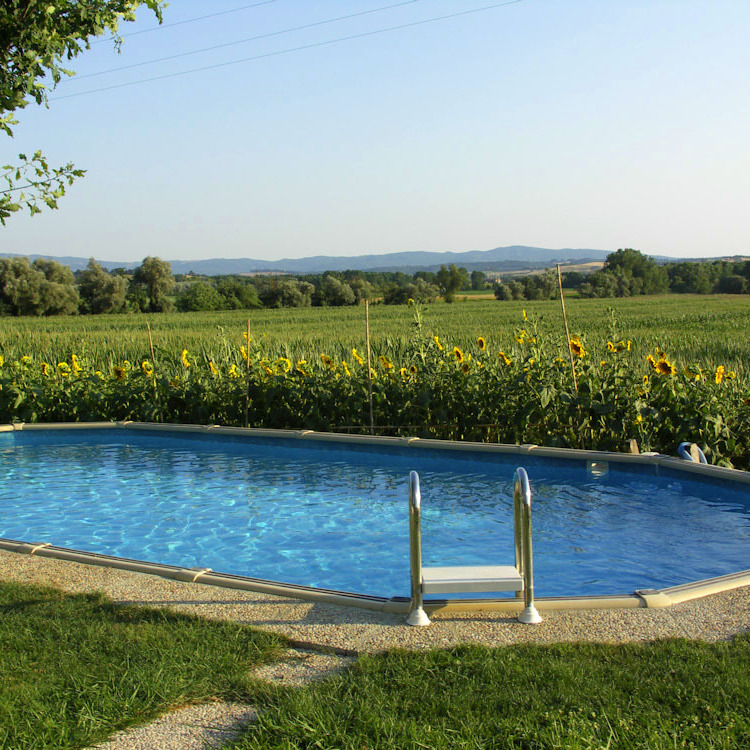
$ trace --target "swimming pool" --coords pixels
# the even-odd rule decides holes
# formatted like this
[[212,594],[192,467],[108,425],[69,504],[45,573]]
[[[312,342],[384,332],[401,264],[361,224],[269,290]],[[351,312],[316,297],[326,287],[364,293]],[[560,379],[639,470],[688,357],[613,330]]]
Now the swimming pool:
[[151,561],[183,568],[209,568],[222,573],[387,598],[409,596],[409,537],[407,499],[409,470],[419,471],[422,490],[422,545],[425,565],[511,564],[513,556],[512,480],[515,467],[523,466],[530,477],[533,501],[535,589],[538,597],[613,595],[666,587],[733,573],[750,567],[750,487],[743,473],[703,466],[708,475],[677,459],[568,452],[522,446],[470,446],[419,440],[352,438],[316,434],[196,428],[183,430],[134,425],[89,429],[19,429],[0,432],[0,538],[50,544],[114,557]]

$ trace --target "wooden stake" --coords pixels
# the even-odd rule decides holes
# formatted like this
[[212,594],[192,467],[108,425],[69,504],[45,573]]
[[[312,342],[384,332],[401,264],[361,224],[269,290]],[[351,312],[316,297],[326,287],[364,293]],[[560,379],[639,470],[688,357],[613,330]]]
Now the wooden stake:
[[370,435],[374,434],[374,415],[373,406],[371,364],[370,334],[369,317],[369,300],[365,298],[366,326],[366,342],[368,377],[369,404],[370,426]]
[[560,268],[560,264],[556,264],[562,312],[564,322],[568,349],[572,371],[574,387],[577,394],[578,392],[577,381],[574,362],[574,359],[571,347],[571,341],[564,299]]
[[156,369],[156,363],[154,350],[151,330],[148,320],[146,324],[149,342],[150,347],[151,359],[152,366]]
[[246,357],[246,389],[244,415],[244,427],[248,429],[249,423],[249,411],[250,389],[250,357],[249,353],[250,331],[250,319],[247,320],[247,330],[245,351]]

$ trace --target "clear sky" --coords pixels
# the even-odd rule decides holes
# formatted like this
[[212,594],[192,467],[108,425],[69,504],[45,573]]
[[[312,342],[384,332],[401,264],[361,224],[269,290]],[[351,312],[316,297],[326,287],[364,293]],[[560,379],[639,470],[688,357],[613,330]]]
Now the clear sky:
[[[42,148],[53,163],[72,162],[89,171],[60,202],[60,209],[31,218],[16,213],[0,231],[0,252],[41,253],[127,261],[155,254],[167,259],[250,257],[260,259],[423,250],[480,250],[514,244],[611,250],[630,246],[648,253],[690,257],[750,253],[750,1],[739,0],[527,0],[381,33],[371,32],[494,5],[490,0],[416,0],[356,17],[235,44],[229,43],[397,4],[395,0],[273,0],[248,9],[253,0],[171,0],[161,29],[125,36],[121,54],[99,41],[71,65],[79,75],[52,92],[49,110],[32,104],[18,113],[15,139],[0,136],[0,160]],[[230,46],[102,75],[91,74],[219,45]],[[136,24],[123,25],[124,34],[155,28],[153,17],[143,8]],[[120,84],[196,69],[209,69],[116,88]],[[294,51],[288,50],[357,35],[361,36]],[[179,22],[224,11],[234,11],[187,23]]]

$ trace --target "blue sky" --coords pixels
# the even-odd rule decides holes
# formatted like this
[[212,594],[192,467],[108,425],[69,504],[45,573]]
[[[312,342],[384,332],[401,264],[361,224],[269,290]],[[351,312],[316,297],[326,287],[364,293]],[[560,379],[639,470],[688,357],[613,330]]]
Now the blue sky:
[[[32,218],[17,213],[0,232],[0,251],[135,260],[154,254],[170,260],[221,257],[278,258],[423,250],[481,250],[510,244],[605,249],[634,247],[649,253],[690,257],[750,253],[750,90],[750,4],[745,0],[528,0],[378,34],[369,32],[492,5],[491,0],[420,0],[345,20],[103,75],[92,74],[391,5],[397,0],[279,0],[236,11],[253,0],[172,0],[159,30],[125,36],[120,56],[102,41],[71,64],[80,77],[60,84],[46,109],[31,105],[19,112],[15,138],[0,141],[2,162],[41,147],[53,163],[72,161],[88,171],[54,210]],[[71,95],[361,34],[367,36],[78,96]],[[152,15],[141,9],[137,23],[123,25],[124,34],[155,28]],[[189,23],[178,22],[223,11],[235,11]]]

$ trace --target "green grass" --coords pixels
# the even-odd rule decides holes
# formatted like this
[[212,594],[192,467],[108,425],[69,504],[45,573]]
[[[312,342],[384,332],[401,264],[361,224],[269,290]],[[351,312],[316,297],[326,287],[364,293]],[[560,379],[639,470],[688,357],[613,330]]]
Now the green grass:
[[750,748],[750,640],[744,635],[733,642],[713,644],[676,640],[648,644],[600,645],[511,646],[499,648],[467,647],[425,653],[391,652],[380,656],[364,657],[340,677],[269,700],[257,723],[250,726],[237,748],[345,748],[353,750],[407,749],[560,748],[570,749],[619,748],[654,750],[681,748]]
[[86,747],[133,723],[142,723],[176,706],[205,701],[214,696],[247,700],[251,691],[248,669],[270,660],[277,654],[284,639],[234,624],[213,622],[155,609],[116,605],[102,595],[68,595],[53,589],[0,582],[0,747],[14,750]]
[[[67,360],[72,352],[88,357],[103,370],[114,361],[150,359],[146,322],[150,322],[157,351],[175,356],[184,349],[219,360],[227,347],[238,347],[249,318],[252,335],[274,354],[284,353],[291,358],[316,358],[321,350],[335,356],[355,346],[362,350],[365,338],[364,307],[337,308],[307,308],[209,313],[94,316],[47,318],[4,318],[0,342],[0,352],[6,360],[18,359],[25,354],[50,362]],[[567,304],[571,333],[582,335],[592,349],[605,347],[608,338],[631,338],[641,352],[659,347],[681,362],[700,362],[710,367],[720,364],[745,374],[750,360],[750,295],[670,295],[666,296],[613,299],[569,299]],[[468,298],[450,305],[439,302],[425,307],[424,326],[427,333],[439,333],[444,340],[464,347],[481,335],[494,347],[503,348],[512,342],[514,329],[522,325],[522,310],[542,318],[542,331],[549,336],[563,337],[564,329],[558,301],[528,302],[501,302]],[[414,315],[410,307],[373,305],[370,310],[372,337],[375,348],[396,344],[409,337]],[[616,331],[612,331],[611,308],[614,312]]]

